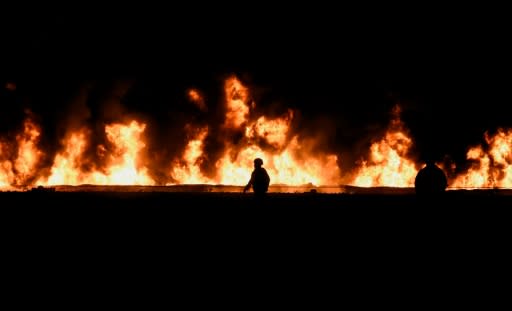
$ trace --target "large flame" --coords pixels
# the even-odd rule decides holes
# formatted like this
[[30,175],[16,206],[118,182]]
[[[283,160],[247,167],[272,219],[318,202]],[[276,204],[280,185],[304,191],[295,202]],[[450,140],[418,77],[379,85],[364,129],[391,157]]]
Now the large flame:
[[12,170],[12,166],[11,162],[5,159],[4,160],[5,155],[5,151],[3,150],[7,149],[1,141],[0,143],[0,190],[4,190],[11,189],[11,184],[13,183],[14,179],[14,174]]
[[393,112],[393,117],[391,124],[384,137],[379,141],[373,143],[370,148],[370,157],[368,161],[363,161],[361,167],[357,170],[354,178],[351,184],[362,187],[374,187],[378,186],[399,187],[413,187],[417,171],[415,163],[406,157],[412,145],[412,140],[407,133],[400,119],[400,109],[397,105]]
[[31,176],[33,175],[34,169],[41,157],[42,153],[37,147],[38,139],[40,135],[40,130],[37,125],[33,123],[30,119],[27,119],[24,124],[24,130],[22,134],[17,136],[18,148],[18,155],[14,163],[15,170],[17,171],[18,184],[20,184]]
[[223,184],[242,185],[246,183],[250,178],[253,167],[253,162],[255,158],[260,158],[264,161],[264,166],[271,177],[271,184],[302,185],[308,184],[317,185],[331,185],[339,183],[340,175],[336,155],[329,155],[305,156],[302,160],[298,156],[302,150],[296,135],[282,151],[274,153],[265,151],[259,147],[254,145],[244,148],[239,152],[233,153],[231,149],[228,149],[223,157],[216,164],[219,174],[219,182]]
[[[163,184],[216,184],[243,185],[247,183],[252,172],[254,158],[261,158],[271,178],[271,184],[302,185],[338,185],[341,179],[337,155],[322,151],[314,140],[293,132],[294,110],[289,110],[280,115],[263,115],[256,110],[256,105],[252,100],[249,88],[234,76],[227,79],[224,84],[225,118],[217,124],[189,124],[185,130],[189,136],[184,148],[177,157],[166,160],[170,167],[166,168],[164,179],[157,179]],[[106,144],[93,145],[92,132],[86,128],[70,130],[62,142],[62,146],[53,159],[51,167],[41,168],[44,153],[37,148],[42,130],[28,117],[20,133],[10,140],[0,139],[0,189],[24,188],[33,185],[75,185],[86,184],[109,185],[155,185],[148,168],[156,166],[145,157],[146,146],[144,134],[147,124],[135,120],[105,125]],[[396,107],[391,123],[385,135],[371,144],[368,158],[347,178],[352,185],[367,187],[383,186],[398,187],[413,187],[418,168],[408,155],[413,142],[399,117],[400,109]],[[467,156],[474,164],[467,172],[455,179],[451,186],[460,187],[512,187],[512,130],[499,130],[494,136],[486,135],[486,145],[469,149]],[[199,90],[189,89],[186,96],[203,112],[207,112],[205,98]],[[216,152],[207,154],[211,145]]]
[[[213,164],[216,171],[206,174],[202,170],[202,165],[207,157],[204,147],[210,133],[208,125],[197,125],[188,132],[192,135],[180,157],[171,162],[172,166],[168,174],[168,183],[177,184],[220,183],[234,185],[245,185],[249,180],[255,158],[262,158],[274,184],[301,185],[305,184],[324,185],[339,184],[340,176],[336,155],[324,153],[315,149],[316,145],[298,135],[291,133],[290,129],[294,114],[291,109],[278,118],[254,114],[255,103],[250,102],[249,89],[235,77],[230,77],[225,82],[225,118],[220,130],[224,140],[220,145],[223,149]],[[86,128],[70,130],[63,140],[61,149],[54,157],[51,167],[38,173],[36,168],[43,153],[36,148],[40,131],[29,119],[25,124],[24,131],[17,138],[16,149],[5,143],[0,144],[0,186],[4,188],[25,185],[75,185],[86,184],[109,185],[151,185],[156,184],[147,171],[148,164],[143,154],[145,147],[143,135],[146,125],[135,120],[105,125],[106,145],[91,146],[91,131]],[[206,112],[206,104],[202,95],[198,90],[190,89],[187,94],[190,100],[196,104],[201,111]],[[243,139],[231,139],[241,134]],[[97,151],[95,156],[91,154],[93,150]]]
[[180,159],[176,161],[171,172],[173,179],[180,183],[216,183],[232,185],[245,185],[250,178],[255,157],[263,159],[265,167],[271,177],[271,184],[302,185],[306,184],[321,185],[328,185],[337,184],[341,178],[337,162],[337,156],[312,151],[306,142],[301,142],[298,135],[289,136],[291,122],[293,118],[293,111],[289,110],[284,116],[276,118],[261,116],[254,121],[249,120],[251,109],[255,104],[249,104],[249,90],[235,77],[230,77],[225,84],[226,113],[224,126],[230,131],[240,131],[245,135],[237,144],[227,141],[222,157],[215,163],[216,171],[215,177],[207,178],[201,173],[200,164],[203,157],[203,143],[207,136],[207,131],[203,130],[187,144],[185,151]]
[[485,135],[486,146],[479,146],[470,148],[467,153],[467,159],[472,162],[472,166],[464,173],[460,175],[452,182],[451,187],[458,188],[471,188],[494,187],[508,188],[512,187],[512,130],[499,129],[495,135],[491,136],[487,132]]
[[226,102],[226,111],[225,126],[232,128],[238,128],[246,122],[249,114],[249,107],[247,103],[249,97],[249,93],[248,88],[243,85],[236,77],[231,77],[226,80],[224,88],[225,92]]
[[192,139],[188,143],[186,147],[181,160],[179,159],[175,160],[171,173],[172,178],[183,184],[204,184],[213,182],[202,174],[200,165],[201,165],[203,154],[203,147],[204,141],[208,133],[208,128],[206,127],[199,130],[198,134]]
[[147,185],[154,184],[153,180],[149,177],[147,167],[139,165],[138,160],[139,153],[145,146],[141,136],[145,129],[146,125],[133,120],[128,124],[117,124],[107,125],[105,129],[108,141],[113,145],[113,152],[109,155],[107,171],[107,175],[99,174],[94,175],[96,180],[100,180],[102,184],[132,185]]
[[87,145],[86,136],[86,130],[80,130],[72,133],[64,140],[64,150],[57,154],[55,158],[54,163],[51,169],[51,174],[45,184],[52,185],[77,185],[87,183],[87,175],[81,171],[81,159]]
[[[0,187],[4,189],[15,187],[25,187],[29,185],[37,173],[37,167],[44,153],[37,146],[41,132],[37,124],[32,121],[28,116],[23,125],[23,131],[17,135],[15,143],[4,142],[0,142]],[[9,148],[9,146],[15,146],[15,148]]]
[[37,184],[46,185],[60,185],[64,184],[69,185],[89,184],[110,185],[152,185],[155,183],[149,175],[146,167],[140,163],[141,159],[140,154],[145,145],[142,135],[147,125],[133,120],[131,122],[110,124],[105,127],[105,131],[106,137],[111,146],[108,148],[102,145],[98,146],[100,152],[100,156],[105,157],[105,163],[104,168],[95,168],[92,170],[86,170],[82,168],[83,164],[87,161],[84,158],[84,152],[87,146],[86,130],[81,130],[71,133],[64,142],[64,149],[56,155],[50,176],[45,180],[40,180]]

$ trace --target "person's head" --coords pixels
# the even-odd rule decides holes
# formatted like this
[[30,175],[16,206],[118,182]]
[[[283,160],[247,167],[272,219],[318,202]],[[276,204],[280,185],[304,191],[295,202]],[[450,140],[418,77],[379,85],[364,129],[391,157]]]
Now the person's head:
[[426,159],[425,162],[427,166],[435,166],[435,161],[432,159]]
[[260,168],[263,164],[263,160],[260,158],[256,158],[254,161],[254,167],[256,168]]
[[431,151],[427,151],[422,155],[422,159],[426,165],[427,166],[433,166],[437,164],[435,164],[439,159],[439,157],[435,153]]

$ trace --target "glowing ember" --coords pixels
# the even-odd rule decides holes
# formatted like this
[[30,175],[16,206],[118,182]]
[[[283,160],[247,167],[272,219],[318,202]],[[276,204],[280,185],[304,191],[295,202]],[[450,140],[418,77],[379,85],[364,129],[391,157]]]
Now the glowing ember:
[[199,91],[194,89],[190,89],[187,93],[189,100],[195,104],[201,111],[205,112],[207,111],[207,107],[205,103],[204,97],[201,95]]
[[486,132],[485,139],[487,148],[480,146],[470,148],[467,153],[467,157],[473,164],[467,172],[458,176],[451,185],[451,187],[458,188],[468,188],[497,187],[508,188],[512,187],[512,130],[499,129],[495,135],[491,136]]
[[11,82],[7,82],[5,85],[5,88],[10,91],[15,91],[17,87],[15,83]]
[[412,144],[412,140],[407,134],[399,117],[400,111],[398,105],[393,112],[394,117],[388,130],[384,138],[379,141],[372,144],[370,148],[370,157],[369,161],[363,161],[362,167],[358,169],[351,184],[356,186],[365,187],[387,186],[390,187],[413,187],[417,171],[415,163],[407,158],[407,154]]

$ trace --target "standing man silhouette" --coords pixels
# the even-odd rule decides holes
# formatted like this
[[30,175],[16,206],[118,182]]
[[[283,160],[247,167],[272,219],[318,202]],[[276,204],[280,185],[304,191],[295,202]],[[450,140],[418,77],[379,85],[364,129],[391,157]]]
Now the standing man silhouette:
[[270,181],[270,178],[266,170],[262,167],[263,163],[263,159],[257,158],[254,161],[254,169],[251,175],[251,177],[248,183],[245,187],[243,191],[244,193],[252,187],[255,195],[260,196],[264,195],[268,190],[269,185]]

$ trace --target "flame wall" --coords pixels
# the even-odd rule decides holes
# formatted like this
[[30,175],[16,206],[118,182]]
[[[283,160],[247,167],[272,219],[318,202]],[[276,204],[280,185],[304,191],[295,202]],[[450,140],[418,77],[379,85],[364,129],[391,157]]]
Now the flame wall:
[[[22,189],[38,185],[148,185],[211,184],[244,185],[249,180],[255,158],[262,158],[271,178],[271,184],[296,185],[336,185],[341,183],[364,187],[388,186],[393,187],[412,187],[421,164],[414,152],[414,140],[401,118],[399,105],[393,109],[391,119],[385,130],[370,138],[368,149],[351,150],[356,159],[345,172],[340,169],[346,160],[317,137],[325,134],[326,128],[302,130],[298,119],[299,111],[285,107],[266,113],[256,101],[251,89],[237,77],[231,76],[224,80],[218,96],[206,97],[210,93],[197,88],[184,88],[180,107],[169,114],[163,104],[153,116],[134,113],[126,108],[130,104],[122,101],[130,87],[130,82],[107,86],[109,96],[99,95],[85,87],[66,115],[51,126],[41,126],[32,113],[26,112],[22,125],[0,137],[0,189]],[[512,131],[500,128],[495,134],[485,134],[485,144],[468,148],[467,157],[469,166],[456,172],[448,170],[451,188],[512,187]],[[91,104],[91,98],[102,98],[93,102],[102,104]],[[9,84],[9,92],[17,89]]]

